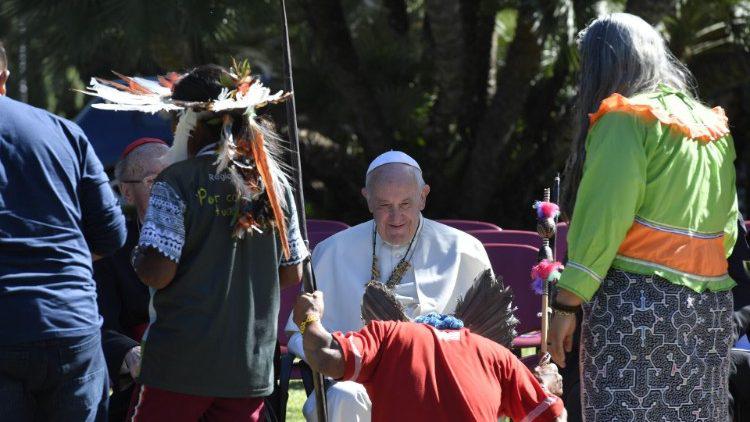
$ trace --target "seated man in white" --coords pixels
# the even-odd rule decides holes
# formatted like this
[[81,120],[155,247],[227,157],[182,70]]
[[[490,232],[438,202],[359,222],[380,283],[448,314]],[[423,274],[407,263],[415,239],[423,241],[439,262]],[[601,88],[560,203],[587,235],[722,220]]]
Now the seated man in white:
[[[374,219],[335,234],[318,245],[313,252],[312,261],[318,288],[328,298],[322,322],[326,330],[347,332],[361,329],[364,325],[361,318],[361,301],[368,281],[375,280],[392,286],[407,315],[413,318],[430,312],[453,313],[457,299],[463,296],[479,273],[491,267],[485,248],[477,239],[459,230],[422,217],[429,188],[425,183],[418,163],[405,153],[393,151],[378,156],[368,168],[365,186],[362,191]],[[363,386],[353,382],[336,382],[327,391],[329,421],[370,421],[371,403]],[[289,350],[304,359],[302,340],[297,327],[290,318],[285,330],[290,333]],[[314,393],[306,401],[303,412],[307,420],[316,420]]]

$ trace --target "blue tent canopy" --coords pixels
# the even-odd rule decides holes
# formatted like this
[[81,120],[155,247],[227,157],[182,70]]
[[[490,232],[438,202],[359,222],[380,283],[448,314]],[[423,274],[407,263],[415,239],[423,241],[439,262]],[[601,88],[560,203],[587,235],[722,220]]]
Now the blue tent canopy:
[[166,113],[160,113],[152,114],[133,111],[112,111],[95,109],[91,105],[102,100],[96,99],[87,104],[74,120],[83,130],[105,168],[109,168],[116,163],[125,147],[133,141],[142,137],[152,137],[162,139],[171,145],[173,137],[170,118]]

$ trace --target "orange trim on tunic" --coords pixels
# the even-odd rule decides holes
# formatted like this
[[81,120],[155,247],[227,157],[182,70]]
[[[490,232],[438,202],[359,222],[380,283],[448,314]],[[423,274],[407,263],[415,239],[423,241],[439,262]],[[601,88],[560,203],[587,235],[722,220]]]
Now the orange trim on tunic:
[[679,272],[705,277],[718,277],[726,275],[728,270],[728,265],[724,250],[723,235],[713,238],[702,238],[660,230],[647,226],[635,221],[626,236],[617,253],[624,257],[645,261],[669,268]]
[[696,139],[707,142],[714,141],[725,136],[729,133],[728,120],[723,109],[719,106],[711,109],[713,117],[712,121],[697,123],[684,121],[681,117],[647,103],[627,98],[616,93],[603,100],[597,112],[589,114],[590,128],[594,125],[596,121],[608,112],[619,111],[632,113],[647,119],[657,119],[662,123],[682,133],[690,139]]

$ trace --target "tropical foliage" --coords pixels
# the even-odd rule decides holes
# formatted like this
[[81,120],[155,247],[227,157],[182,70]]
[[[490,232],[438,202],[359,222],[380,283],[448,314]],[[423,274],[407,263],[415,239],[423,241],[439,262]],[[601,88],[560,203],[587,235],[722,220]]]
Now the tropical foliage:
[[[737,0],[630,0],[626,1],[538,0],[288,0],[299,121],[302,137],[306,196],[311,215],[357,222],[368,214],[359,194],[367,161],[387,149],[403,149],[419,159],[432,190],[426,214],[435,217],[482,218],[511,228],[530,225],[530,206],[557,173],[563,171],[570,144],[577,63],[576,33],[598,14],[620,9],[638,14],[662,30],[675,54],[695,73],[703,101],[724,106],[730,117],[738,153],[738,179],[742,206],[748,203],[750,134],[750,2]],[[0,7],[0,37],[7,43],[12,69],[10,95],[70,117],[75,115],[85,100],[70,88],[81,87],[90,76],[110,76],[110,69],[125,73],[160,74],[206,62],[230,63],[230,57],[247,58],[272,86],[282,88],[280,8],[277,1],[187,0],[5,0]],[[277,109],[272,119],[284,125],[283,109]]]

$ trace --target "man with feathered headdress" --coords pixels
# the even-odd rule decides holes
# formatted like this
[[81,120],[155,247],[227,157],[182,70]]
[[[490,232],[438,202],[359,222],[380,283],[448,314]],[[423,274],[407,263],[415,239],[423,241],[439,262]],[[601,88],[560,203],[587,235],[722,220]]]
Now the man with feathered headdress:
[[159,83],[123,76],[125,84],[94,79],[88,92],[111,101],[101,108],[148,111],[180,111],[174,144],[166,157],[170,164],[155,180],[133,263],[139,276],[151,288],[150,325],[143,337],[140,382],[144,385],[134,414],[135,421],[180,420],[238,421],[259,419],[262,408],[262,398],[272,392],[273,366],[280,287],[300,281],[302,260],[308,255],[299,232],[293,197],[278,157],[278,138],[255,118],[254,108],[286,98],[284,93],[272,94],[251,76],[247,64],[236,65],[229,71],[214,65],[201,66],[180,77],[162,78]]

